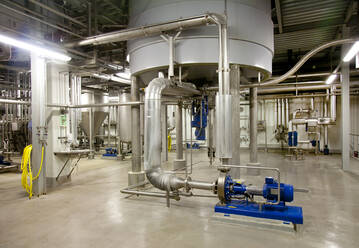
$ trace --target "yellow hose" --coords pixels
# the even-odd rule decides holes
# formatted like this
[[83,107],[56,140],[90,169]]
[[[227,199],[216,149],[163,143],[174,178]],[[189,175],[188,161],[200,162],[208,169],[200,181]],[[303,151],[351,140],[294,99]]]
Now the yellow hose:
[[171,152],[171,144],[172,140],[171,135],[168,135],[168,152]]
[[32,145],[29,145],[25,147],[22,158],[21,162],[21,166],[22,174],[21,180],[23,188],[27,191],[29,195],[29,199],[31,199],[32,195],[32,189],[33,181],[37,179],[38,179],[42,169],[44,152],[44,146],[42,146],[42,149],[41,162],[39,170],[36,176],[34,178],[33,176],[31,168],[31,159]]

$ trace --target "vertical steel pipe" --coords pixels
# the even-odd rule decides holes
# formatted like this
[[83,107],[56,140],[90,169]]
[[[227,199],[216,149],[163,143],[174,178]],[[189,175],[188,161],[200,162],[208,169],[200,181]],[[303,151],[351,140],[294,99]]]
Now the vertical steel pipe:
[[331,121],[335,122],[336,120],[336,96],[335,94],[336,86],[332,85],[331,88],[330,105],[330,112],[331,110],[330,115]]
[[213,109],[209,109],[208,120],[208,150],[210,161],[210,165],[212,165],[213,161],[213,154],[214,150],[213,143],[214,145],[213,139],[214,135],[213,130],[213,123],[214,111]]
[[278,126],[281,126],[282,125],[282,121],[281,123],[282,119],[281,114],[282,114],[281,107],[281,99],[277,99],[277,103],[278,115]]
[[[140,126],[140,107],[139,105],[137,106],[131,106],[132,124],[132,171],[135,172],[140,172],[141,170],[141,147]],[[132,76],[131,79],[131,101],[139,101],[140,99],[139,90],[139,86],[138,81],[136,76]]]
[[[241,134],[240,120],[240,69],[239,65],[231,65],[230,86],[230,92],[232,99],[231,106],[232,124],[231,137],[233,137],[232,142],[232,157],[228,159],[229,164],[236,165],[240,165],[240,132]],[[230,172],[232,178],[240,178],[240,169],[233,168]],[[227,161],[222,162],[226,163]]]
[[286,127],[285,126],[285,100],[283,99],[281,99],[281,120],[282,126]]
[[[329,95],[329,89],[326,90],[327,96],[325,97],[324,104],[324,117],[328,117],[328,111]],[[328,145],[328,125],[324,125],[324,146],[327,147]]]
[[257,108],[257,102],[258,104],[257,97],[257,88],[250,88],[250,162],[251,164],[256,163],[258,162],[257,155]]
[[[350,169],[350,130],[351,132],[350,126],[351,122],[350,109],[350,62],[343,62],[341,68],[341,111],[342,119],[341,117],[342,124],[341,128],[342,146],[342,168],[345,172]],[[350,45],[343,45],[341,51],[342,59],[345,56],[350,48]],[[349,36],[349,28],[343,27],[343,36]]]
[[175,116],[176,120],[175,119],[176,131],[176,158],[179,159],[183,159],[183,139],[182,116],[182,103],[180,102],[177,107],[176,110]]
[[94,156],[93,145],[93,126],[94,122],[93,115],[93,110],[91,107],[89,110],[89,138],[88,136],[89,142],[89,148],[91,151],[89,155],[89,157],[91,160]]
[[289,123],[289,101],[287,97],[285,100],[285,107],[286,107],[285,111],[285,115],[286,119],[285,126],[288,127]]
[[162,162],[168,161],[168,134],[167,115],[167,105],[163,104],[161,106],[161,147],[162,145],[161,154],[161,158]]
[[107,132],[108,136],[107,138],[108,140],[107,144],[108,142],[107,146],[110,147],[111,141],[111,118],[112,114],[111,116],[112,107],[110,106],[109,106],[108,121],[108,128]]

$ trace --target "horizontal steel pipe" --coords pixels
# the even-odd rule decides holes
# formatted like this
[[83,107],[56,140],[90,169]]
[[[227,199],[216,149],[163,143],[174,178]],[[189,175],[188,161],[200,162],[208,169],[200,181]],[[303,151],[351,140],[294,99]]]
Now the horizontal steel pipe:
[[308,90],[309,91],[330,89],[331,86],[329,85],[311,85],[309,86],[303,86],[295,87],[297,86],[287,87],[280,87],[266,88],[262,88],[258,89],[258,94],[267,94],[284,92],[299,91],[304,91]]
[[144,104],[144,103],[140,101],[135,101],[137,102],[129,102],[115,103],[111,103],[93,104],[89,104],[75,105],[57,104],[47,104],[47,107],[67,108],[84,108],[99,107],[116,106],[125,106],[140,105]]
[[87,38],[83,40],[77,42],[71,43],[64,45],[67,47],[107,44],[107,43],[123,41],[144,37],[158,35],[162,34],[164,32],[172,30],[180,30],[187,29],[192,27],[201,26],[208,24],[216,24],[216,20],[220,20],[224,19],[220,16],[215,14],[209,14],[190,18],[180,19],[164,23],[156,24],[134,28],[117,31],[104,34]]
[[26,101],[11,100],[7,99],[0,99],[0,103],[7,104],[16,104],[27,105],[31,105],[31,103]]
[[167,193],[155,192],[149,192],[133,190],[121,190],[120,192],[122,193],[136,195],[140,195],[153,197],[168,198],[166,197],[174,198],[178,199],[178,196],[174,196],[171,192],[168,197],[166,194]]
[[247,87],[260,87],[272,85],[275,85],[287,79],[300,69],[303,64],[313,56],[319,52],[327,48],[340,45],[352,43],[358,41],[358,38],[350,38],[346,39],[343,39],[331,41],[327,43],[318,46],[310,51],[306,54],[298,61],[296,65],[286,73],[274,79],[269,80],[258,83],[248,85]]
[[206,190],[210,190],[213,191],[215,187],[215,183],[206,182],[196,181],[188,181],[187,184],[188,187],[191,188]]

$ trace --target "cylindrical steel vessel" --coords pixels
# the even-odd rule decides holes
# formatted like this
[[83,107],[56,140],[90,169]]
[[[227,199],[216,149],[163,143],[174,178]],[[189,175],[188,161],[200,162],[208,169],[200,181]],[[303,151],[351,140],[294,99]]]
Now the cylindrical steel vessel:
[[[91,104],[108,103],[108,95],[104,93],[91,91],[85,91],[87,92],[82,92],[81,97],[81,104]],[[108,107],[94,107],[92,108],[93,114],[93,130],[92,134],[97,135],[101,126],[103,122],[106,118],[108,114],[109,110]],[[90,109],[88,108],[82,108],[81,110],[82,116],[81,123],[80,121],[80,126],[84,131],[86,135],[90,135],[89,114]]]
[[[131,114],[131,106],[119,106],[119,114],[118,112],[119,118],[119,128],[120,140],[123,142],[130,142],[131,140],[132,127]],[[119,101],[120,103],[131,102],[131,94],[128,92],[121,92],[119,96]]]
[[[228,44],[229,54],[229,63],[234,64],[240,64],[246,78],[257,77],[257,71],[261,71],[263,75],[268,76],[272,70],[273,44],[273,24],[271,20],[271,2],[266,0],[229,0],[225,1],[213,0],[137,0],[130,2],[130,27],[135,27],[164,22],[177,19],[202,15],[209,12],[223,15],[227,9],[229,40]],[[218,29],[216,25],[198,27],[183,31],[177,39],[175,45],[175,54],[174,59],[182,68],[182,80],[204,79],[213,82],[217,82],[218,46]],[[157,36],[128,41],[128,47],[130,58],[131,73],[140,76],[145,83],[157,76],[158,70],[167,70],[169,63],[169,45],[167,41]],[[225,9],[225,2],[228,3]]]

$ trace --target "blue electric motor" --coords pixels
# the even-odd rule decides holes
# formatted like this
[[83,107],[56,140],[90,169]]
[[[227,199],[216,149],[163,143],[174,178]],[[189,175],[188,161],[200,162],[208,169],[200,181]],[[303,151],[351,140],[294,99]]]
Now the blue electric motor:
[[[277,201],[278,199],[278,193],[277,195],[278,187],[278,183],[273,178],[269,177],[265,178],[265,183],[263,186],[263,194],[262,194],[264,198],[270,201]],[[292,202],[294,197],[294,194],[293,185],[281,183],[280,186],[280,201],[287,202]]]
[[[215,207],[215,212],[223,213],[227,215],[231,214],[242,215],[251,217],[281,220],[285,222],[291,222],[294,224],[303,224],[303,219],[302,208],[297,206],[287,206],[286,202],[292,202],[294,198],[294,190],[293,185],[280,183],[280,198],[278,202],[278,182],[273,178],[269,177],[265,178],[265,182],[262,187],[250,186],[245,185],[240,182],[235,181],[227,174],[219,176],[216,186],[218,196],[221,201]],[[254,196],[260,196],[266,199],[266,203],[261,202],[257,202],[254,200]]]
[[[260,187],[247,186],[239,182],[233,181],[231,177],[227,175],[225,183],[225,201],[230,201],[232,197],[236,198],[239,195],[254,195],[261,196],[269,201],[274,202],[278,200],[278,185],[277,181],[270,177],[265,178],[265,182],[262,189],[258,188]],[[292,202],[294,197],[293,185],[288,184],[280,183],[280,201],[284,203],[285,202]]]

